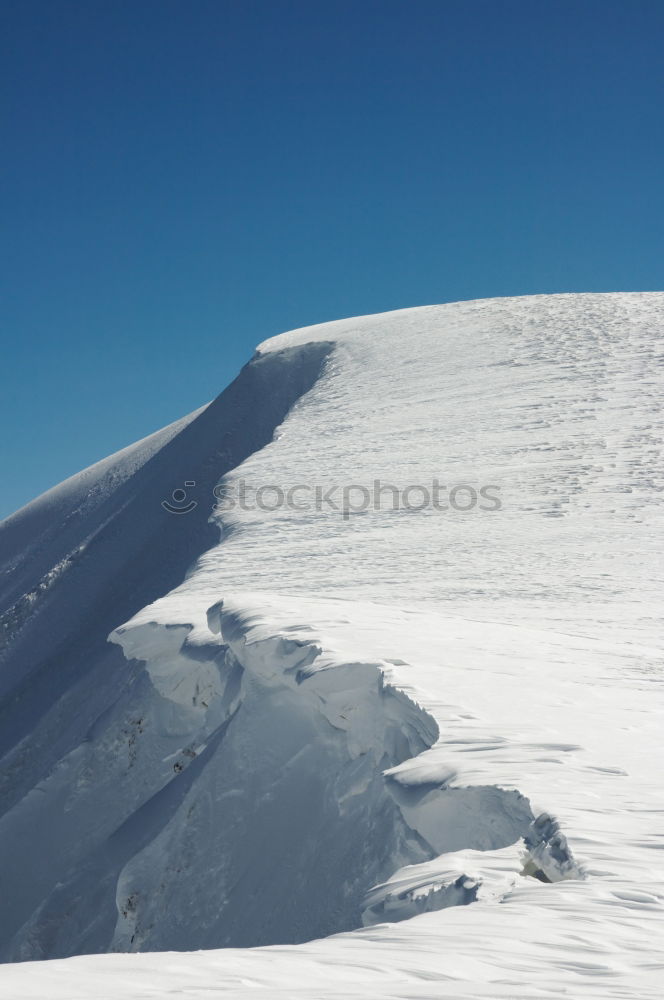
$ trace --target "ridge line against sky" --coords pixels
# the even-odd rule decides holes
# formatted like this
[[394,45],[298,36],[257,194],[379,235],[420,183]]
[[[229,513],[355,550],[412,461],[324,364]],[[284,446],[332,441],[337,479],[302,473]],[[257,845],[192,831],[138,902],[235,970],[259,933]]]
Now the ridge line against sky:
[[661,58],[664,6],[658,0],[550,2],[475,0],[340,0],[331,6],[296,0],[134,0],[5,0],[2,51],[5,103],[3,374],[0,397],[3,482],[0,518],[68,476],[178,418],[221,392],[261,340],[290,328],[422,304],[532,293],[661,290],[664,255],[664,63]]

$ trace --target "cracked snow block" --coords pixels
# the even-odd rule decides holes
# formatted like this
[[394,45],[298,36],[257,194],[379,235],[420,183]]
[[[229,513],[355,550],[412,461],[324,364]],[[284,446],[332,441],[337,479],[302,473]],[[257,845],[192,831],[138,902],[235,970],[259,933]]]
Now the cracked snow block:
[[566,838],[560,828],[558,821],[548,813],[542,813],[531,823],[529,831],[524,837],[525,851],[523,874],[533,876],[541,881],[551,883],[569,879],[579,879],[585,877],[582,870],[575,860]]

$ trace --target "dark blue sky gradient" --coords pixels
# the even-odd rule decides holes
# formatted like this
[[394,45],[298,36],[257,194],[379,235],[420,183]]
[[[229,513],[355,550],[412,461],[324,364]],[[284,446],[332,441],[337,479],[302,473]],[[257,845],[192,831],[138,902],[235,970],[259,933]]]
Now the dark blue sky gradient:
[[3,0],[1,69],[5,94],[4,247],[0,421],[2,477],[1,517],[66,476],[199,406],[224,388],[261,339],[286,329],[356,314],[469,298],[557,291],[651,290],[664,288],[664,2],[647,0],[177,0]]

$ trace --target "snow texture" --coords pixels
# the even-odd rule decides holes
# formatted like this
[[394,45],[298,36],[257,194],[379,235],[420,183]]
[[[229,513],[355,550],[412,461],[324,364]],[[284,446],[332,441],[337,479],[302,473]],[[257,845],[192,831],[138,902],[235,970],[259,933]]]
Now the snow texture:
[[[271,997],[656,997],[662,973],[661,768],[662,419],[664,294],[543,296],[458,303],[346,320],[284,334],[264,343],[231,387],[204,409],[60,485],[0,525],[0,715],[1,789],[0,993],[6,998],[104,998],[265,994]],[[337,503],[242,510],[223,499],[263,487],[317,487]],[[442,510],[419,502],[435,478],[448,490],[489,487],[501,504]],[[186,482],[194,482],[195,510],[177,517],[160,504]],[[358,502],[376,480],[399,489],[399,509]]]

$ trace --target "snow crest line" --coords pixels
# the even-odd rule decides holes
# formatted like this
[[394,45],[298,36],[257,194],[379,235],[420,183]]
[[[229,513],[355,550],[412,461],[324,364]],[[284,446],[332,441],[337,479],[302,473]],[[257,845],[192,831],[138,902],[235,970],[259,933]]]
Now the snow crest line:
[[[390,677],[390,663],[337,653],[313,627],[282,613],[275,619],[259,595],[237,594],[207,606],[207,625],[194,614],[188,624],[151,619],[149,609],[111,635],[129,661],[142,661],[153,693],[143,724],[162,745],[169,741],[167,807],[148,841],[139,842],[115,872],[117,920],[110,947],[116,952],[201,947],[244,947],[301,942],[462,904],[503,900],[523,879],[553,882],[584,877],[556,821],[546,813],[535,815],[529,800],[516,789],[489,784],[462,784],[450,769],[421,765],[421,755],[445,736],[432,714]],[[142,735],[141,755],[153,757],[155,751]]]
[[[354,759],[388,745],[387,735],[397,724],[403,742],[398,754],[407,754],[399,765],[383,770],[385,785],[408,829],[439,866],[414,861],[404,870],[397,870],[387,882],[372,888],[363,901],[362,921],[366,926],[386,919],[399,921],[420,913],[484,899],[485,876],[473,870],[480,866],[482,853],[497,852],[516,843],[521,844],[521,871],[512,873],[505,887],[514,885],[516,874],[549,883],[584,877],[556,820],[546,813],[534,816],[529,800],[517,791],[493,786],[454,786],[454,775],[440,782],[414,776],[408,765],[421,752],[432,747],[439,737],[439,727],[432,715],[405,692],[385,680],[384,664],[368,662],[344,663],[314,640],[291,639],[285,634],[251,641],[252,613],[233,607],[224,610],[223,600],[208,610],[208,627],[222,637],[243,669],[266,685],[289,687],[300,695],[336,729],[345,734],[349,756]],[[465,849],[476,856],[470,872],[449,870],[450,858],[460,857],[460,837]]]
[[[128,816],[155,796],[173,774],[174,763],[163,763],[179,738],[162,719],[151,686],[107,639],[110,631],[183,581],[190,564],[219,539],[219,527],[211,521],[214,486],[222,475],[271,442],[278,426],[321,376],[333,346],[329,341],[267,353],[259,351],[218,399],[177,424],[73,477],[0,524],[0,844],[13,862],[5,867],[0,905],[0,960],[47,958],[108,949],[114,918],[113,891],[106,893],[119,856],[129,849],[127,836],[116,854],[106,847]],[[199,501],[194,512],[183,518],[172,517],[160,504],[178,484],[195,477]],[[153,722],[160,728],[156,740],[150,736]],[[123,749],[127,744],[130,757],[126,768]],[[106,887],[96,897],[90,886]]]

